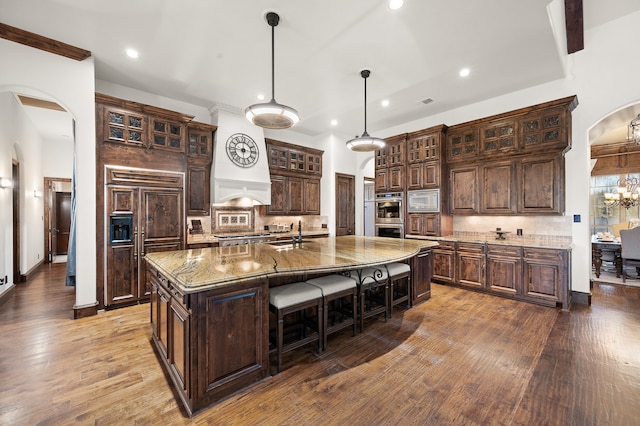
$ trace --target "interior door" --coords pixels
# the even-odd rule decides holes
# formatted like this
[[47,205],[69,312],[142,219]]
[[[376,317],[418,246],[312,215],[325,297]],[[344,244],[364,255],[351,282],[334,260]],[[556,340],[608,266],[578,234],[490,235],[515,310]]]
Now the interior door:
[[71,192],[55,192],[55,212],[54,219],[55,221],[53,226],[56,230],[55,250],[55,254],[60,255],[67,254],[70,233],[71,219]]
[[51,260],[53,261],[58,254],[57,247],[58,249],[57,238],[57,230],[56,226],[57,220],[57,191],[52,191],[51,194],[50,225],[50,231],[51,243],[50,247],[51,253]]
[[355,233],[355,176],[351,175],[336,173],[336,236],[351,235]]

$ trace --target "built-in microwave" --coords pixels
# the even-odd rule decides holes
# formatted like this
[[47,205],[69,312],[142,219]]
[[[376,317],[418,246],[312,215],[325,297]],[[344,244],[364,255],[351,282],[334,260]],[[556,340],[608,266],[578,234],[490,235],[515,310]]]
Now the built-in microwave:
[[410,213],[435,212],[440,212],[440,189],[425,189],[423,190],[415,190],[407,191],[407,212]]

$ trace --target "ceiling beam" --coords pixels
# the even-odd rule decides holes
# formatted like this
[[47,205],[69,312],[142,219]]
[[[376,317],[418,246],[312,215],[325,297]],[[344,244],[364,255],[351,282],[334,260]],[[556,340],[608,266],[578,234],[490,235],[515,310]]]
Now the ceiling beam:
[[42,50],[79,61],[86,59],[92,55],[90,51],[83,49],[52,39],[11,26],[0,23],[0,37],[8,40]]
[[583,13],[583,0],[564,0],[565,8],[565,17],[566,33],[568,54],[570,54],[584,49],[584,36]]

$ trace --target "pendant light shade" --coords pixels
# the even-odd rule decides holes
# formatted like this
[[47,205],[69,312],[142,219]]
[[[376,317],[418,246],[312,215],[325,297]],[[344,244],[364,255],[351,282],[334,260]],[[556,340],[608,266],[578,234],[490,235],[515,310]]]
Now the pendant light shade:
[[245,109],[245,117],[254,124],[260,127],[272,129],[284,129],[289,128],[299,121],[299,117],[296,110],[288,106],[277,103],[275,99],[274,56],[274,38],[275,28],[278,24],[280,19],[278,14],[274,12],[267,12],[266,17],[267,23],[271,26],[272,38],[272,96],[270,102],[266,103],[261,103],[252,105]]
[[346,145],[350,150],[358,152],[365,152],[374,151],[382,148],[386,146],[385,140],[380,138],[370,136],[367,132],[367,122],[366,105],[367,101],[366,92],[366,80],[370,75],[370,70],[362,70],[361,75],[364,80],[364,131],[362,135],[348,141]]

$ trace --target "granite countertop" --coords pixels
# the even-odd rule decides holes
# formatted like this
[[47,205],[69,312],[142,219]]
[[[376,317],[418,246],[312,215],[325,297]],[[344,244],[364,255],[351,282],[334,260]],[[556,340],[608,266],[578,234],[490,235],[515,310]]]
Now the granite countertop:
[[435,241],[468,242],[471,243],[482,243],[500,245],[505,245],[538,248],[545,248],[569,250],[574,246],[571,241],[556,240],[542,236],[534,237],[524,237],[522,236],[508,237],[504,240],[498,240],[492,237],[474,236],[445,236],[441,237],[414,235],[408,234],[404,237],[407,239],[413,239]]
[[[298,231],[292,231],[286,232],[270,233],[267,231],[249,231],[245,232],[232,233],[200,234],[188,234],[187,239],[187,244],[215,243],[219,242],[218,235],[223,235],[227,236],[237,235],[256,234],[267,235],[275,240],[276,239],[290,239],[294,236],[298,236]],[[303,237],[325,236],[329,235],[328,229],[319,229],[317,230],[307,230],[302,232]]]
[[379,265],[391,262],[401,261],[414,256],[422,249],[438,245],[433,241],[356,236],[344,236],[307,240],[300,246],[283,245],[279,246],[267,243],[147,253],[144,259],[169,279],[184,293],[192,293],[256,278],[292,274],[303,272],[334,272]]

